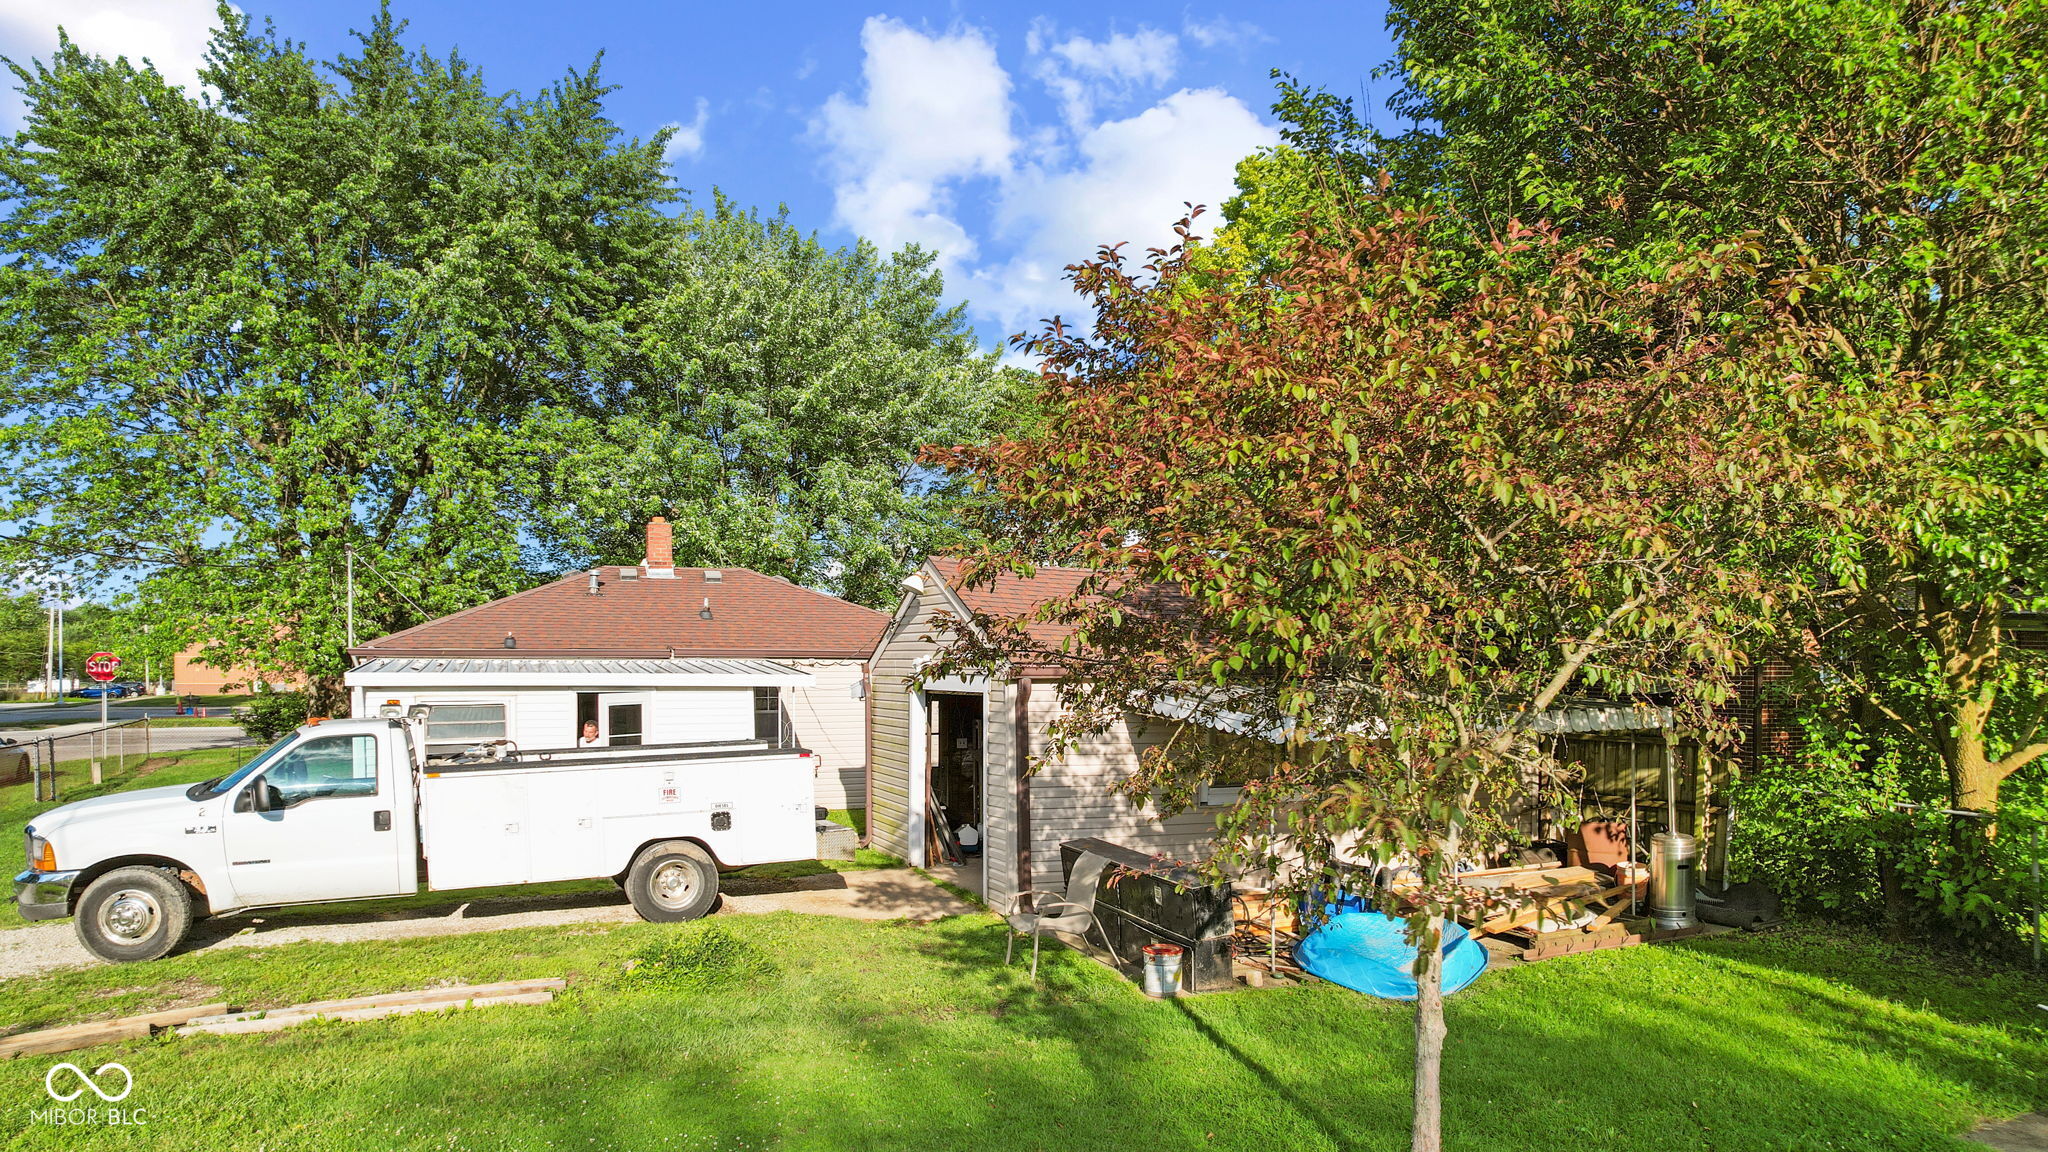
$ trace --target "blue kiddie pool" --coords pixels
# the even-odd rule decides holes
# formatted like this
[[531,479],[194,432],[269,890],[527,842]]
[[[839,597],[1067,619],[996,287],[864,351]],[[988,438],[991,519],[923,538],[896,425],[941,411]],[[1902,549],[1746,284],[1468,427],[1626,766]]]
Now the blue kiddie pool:
[[[1408,943],[1406,922],[1375,911],[1344,911],[1333,916],[1294,948],[1295,962],[1307,973],[1360,992],[1388,999],[1413,1000],[1418,992],[1412,972],[1417,950]],[[1443,923],[1443,991],[1447,994],[1460,990],[1479,976],[1488,964],[1488,951],[1455,922]]]

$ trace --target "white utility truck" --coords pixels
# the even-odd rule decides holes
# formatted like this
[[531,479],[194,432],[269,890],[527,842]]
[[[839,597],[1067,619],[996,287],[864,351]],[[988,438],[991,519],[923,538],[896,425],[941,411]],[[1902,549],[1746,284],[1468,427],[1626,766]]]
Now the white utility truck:
[[88,949],[106,961],[150,961],[171,951],[199,916],[252,908],[390,897],[443,890],[608,877],[620,885],[644,919],[689,920],[708,913],[718,893],[718,870],[817,856],[812,754],[756,741],[523,751],[501,740],[449,756],[425,754],[422,708],[407,716],[327,721],[292,732],[230,775],[192,785],[144,789],[86,799],[43,813],[25,830],[29,869],[16,877],[16,906],[29,921],[74,916],[77,935]]

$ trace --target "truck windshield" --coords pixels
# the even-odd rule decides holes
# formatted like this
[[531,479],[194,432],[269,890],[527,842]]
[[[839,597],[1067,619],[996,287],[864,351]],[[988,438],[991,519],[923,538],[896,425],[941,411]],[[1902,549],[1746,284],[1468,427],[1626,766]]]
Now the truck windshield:
[[202,782],[188,791],[188,796],[193,799],[222,794],[231,790],[276,759],[286,747],[292,744],[297,732],[287,734],[229,775]]

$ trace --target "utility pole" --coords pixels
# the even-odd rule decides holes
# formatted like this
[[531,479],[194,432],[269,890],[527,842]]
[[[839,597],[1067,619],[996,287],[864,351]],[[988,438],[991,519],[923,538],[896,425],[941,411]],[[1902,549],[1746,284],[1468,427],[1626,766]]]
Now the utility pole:
[[45,696],[55,701],[54,676],[54,656],[56,640],[55,625],[55,609],[53,604],[46,606],[46,649],[44,671]]
[[65,654],[64,583],[61,576],[57,579],[56,614],[56,656],[58,687],[58,701],[61,703],[68,689],[68,677]]

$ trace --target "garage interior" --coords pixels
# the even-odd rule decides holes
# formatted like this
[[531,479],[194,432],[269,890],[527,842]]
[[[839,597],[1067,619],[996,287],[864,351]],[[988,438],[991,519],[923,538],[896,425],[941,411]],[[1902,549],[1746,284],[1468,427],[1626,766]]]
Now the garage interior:
[[979,694],[929,693],[927,697],[928,830],[927,857],[935,874],[979,895],[985,891],[982,848],[985,829],[983,808],[984,698]]

